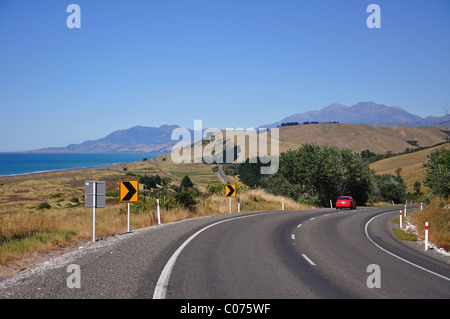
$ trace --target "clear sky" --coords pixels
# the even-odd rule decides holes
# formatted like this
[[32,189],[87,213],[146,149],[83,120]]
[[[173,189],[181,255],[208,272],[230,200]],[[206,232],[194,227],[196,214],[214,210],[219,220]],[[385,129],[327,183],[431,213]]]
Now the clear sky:
[[[450,109],[450,0],[444,0],[307,0],[68,0],[0,0],[0,151],[13,151],[65,145],[101,138],[118,129],[126,129],[136,125],[153,126],[176,124],[192,129],[195,119],[203,120],[203,127],[246,128],[272,123],[292,114],[319,109],[335,102],[350,106],[362,101],[370,101],[391,106],[399,106],[418,116],[444,116],[446,105]],[[381,29],[368,29],[366,7],[373,2],[381,7]],[[81,29],[69,29],[66,24],[68,5],[74,3],[81,7]]]

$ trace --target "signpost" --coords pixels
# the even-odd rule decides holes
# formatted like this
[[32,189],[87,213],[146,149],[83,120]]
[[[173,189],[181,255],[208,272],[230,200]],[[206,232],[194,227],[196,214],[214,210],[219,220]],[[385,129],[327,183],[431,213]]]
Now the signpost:
[[105,181],[85,181],[85,208],[93,208],[93,242],[97,241],[96,240],[96,234],[95,230],[96,220],[96,208],[105,208],[105,201],[106,185]]
[[139,181],[137,180],[120,180],[119,185],[119,199],[121,203],[127,203],[128,221],[127,219],[128,232],[130,232],[130,203],[133,203],[138,202],[139,185]]
[[234,184],[226,184],[225,189],[225,196],[231,198],[229,199],[230,209],[230,215],[232,210],[232,208],[231,197],[236,197],[236,185]]

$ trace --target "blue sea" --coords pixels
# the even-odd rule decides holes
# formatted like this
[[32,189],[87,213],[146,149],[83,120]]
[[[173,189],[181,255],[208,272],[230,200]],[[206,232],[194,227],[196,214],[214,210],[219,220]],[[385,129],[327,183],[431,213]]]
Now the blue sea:
[[101,166],[106,165],[139,161],[145,158],[150,159],[166,153],[85,153],[79,154],[59,153],[55,154],[51,153],[0,153],[0,176],[14,175],[32,173],[52,171],[80,168]]

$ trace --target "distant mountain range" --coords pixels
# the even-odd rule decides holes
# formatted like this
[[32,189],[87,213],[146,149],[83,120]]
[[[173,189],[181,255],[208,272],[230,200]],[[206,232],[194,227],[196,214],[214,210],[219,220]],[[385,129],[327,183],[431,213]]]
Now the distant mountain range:
[[[284,123],[325,122],[337,122],[347,124],[367,124],[384,127],[407,126],[415,127],[424,126],[433,126],[450,127],[450,115],[439,117],[429,116],[425,118],[412,114],[399,107],[382,105],[371,102],[361,102],[352,106],[347,106],[336,103],[334,103],[317,111],[310,111],[289,116],[271,124],[262,125],[258,128],[273,128],[279,126]],[[29,151],[27,152],[46,153],[91,153],[114,152],[170,152],[173,146],[180,141],[171,141],[171,135],[174,129],[178,128],[178,125],[163,125],[159,127],[152,127],[136,126],[129,129],[115,131],[104,137],[98,140],[88,141],[78,144],[71,144],[65,147],[52,147],[36,150]],[[191,136],[194,136],[193,131],[190,130]]]
[[65,147],[51,147],[28,152],[45,153],[95,153],[118,152],[170,152],[172,148],[178,141],[171,141],[171,135],[174,129],[181,127],[177,125],[163,125],[159,127],[153,127],[135,126],[129,129],[115,131],[103,138],[96,140],[83,142],[79,144],[71,144]]
[[441,126],[448,127],[450,119],[448,115],[440,117],[429,116],[425,118],[412,114],[401,108],[396,106],[388,106],[371,102],[361,102],[351,106],[334,103],[317,111],[310,111],[296,114],[286,117],[279,121],[261,126],[267,128],[271,128],[279,126],[283,123],[293,123],[297,122],[301,124],[305,122],[337,122],[347,124],[367,124],[384,127],[407,126],[417,127],[424,126]]

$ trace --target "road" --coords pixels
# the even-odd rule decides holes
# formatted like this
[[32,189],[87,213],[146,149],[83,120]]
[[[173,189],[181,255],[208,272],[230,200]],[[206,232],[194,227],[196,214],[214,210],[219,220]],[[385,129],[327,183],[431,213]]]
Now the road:
[[[89,245],[45,264],[33,268],[12,279],[0,283],[0,298],[162,298],[231,298],[235,299],[252,298],[450,298],[450,264],[433,258],[427,253],[418,251],[399,241],[392,235],[390,220],[399,213],[397,207],[364,207],[356,210],[314,209],[315,210],[260,212],[219,215],[146,228]],[[68,288],[66,283],[69,275],[66,267],[71,264],[80,265],[81,288]],[[368,283],[375,273],[380,284],[379,288],[368,288]],[[380,271],[367,270],[374,265],[378,266]]]
[[226,176],[223,171],[222,165],[219,165],[218,168],[218,172],[221,179],[226,183],[231,183],[230,179],[227,177]]

